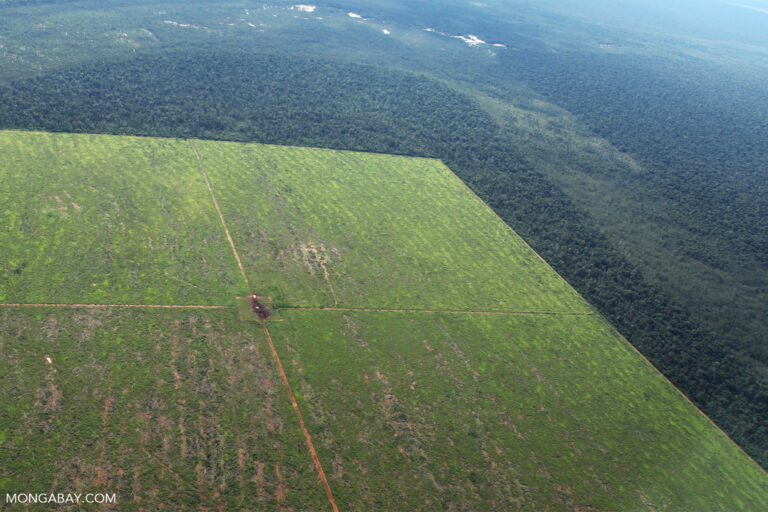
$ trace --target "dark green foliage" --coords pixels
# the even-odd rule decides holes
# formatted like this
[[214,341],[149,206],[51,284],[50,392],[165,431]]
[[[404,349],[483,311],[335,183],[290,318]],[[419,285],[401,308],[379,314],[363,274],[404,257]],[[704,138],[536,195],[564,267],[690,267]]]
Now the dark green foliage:
[[652,172],[634,178],[642,188],[679,203],[680,220],[690,229],[706,233],[717,232],[716,238],[724,241],[721,253],[700,255],[708,262],[726,266],[734,251],[756,257],[764,267],[768,264],[768,158],[764,150],[768,142],[768,110],[765,92],[744,81],[744,77],[733,78],[694,64],[622,55],[577,53],[509,52],[503,57],[515,78],[531,84],[535,89],[584,120],[590,128],[622,150],[637,156]]
[[441,158],[527,240],[653,362],[758,460],[768,463],[765,426],[768,422],[768,388],[736,353],[693,324],[687,311],[644,282],[640,273],[614,250],[608,240],[559,188],[533,169],[503,137],[496,125],[472,100],[428,79],[366,66],[342,65],[318,60],[192,51],[84,67],[15,84],[0,93],[0,118],[3,127],[205,138],[330,147]]

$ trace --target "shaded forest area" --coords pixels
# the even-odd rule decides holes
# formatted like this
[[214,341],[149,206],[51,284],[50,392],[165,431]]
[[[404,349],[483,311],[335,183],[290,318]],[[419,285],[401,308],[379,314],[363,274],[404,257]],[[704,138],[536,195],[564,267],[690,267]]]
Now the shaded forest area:
[[[528,164],[525,155],[511,145],[497,125],[473,100],[427,78],[372,67],[317,60],[202,51],[169,53],[161,57],[138,57],[130,61],[96,64],[14,83],[0,90],[0,128],[198,138],[337,148],[440,158],[460,176],[626,336],[644,355],[765,467],[768,463],[768,386],[738,354],[692,321],[690,313],[659,290],[651,287],[635,267],[618,254],[585,213],[578,209],[561,190]],[[760,250],[761,236],[743,238],[748,249]]]
[[[524,57],[515,51],[504,54],[505,66],[511,69],[510,75],[531,85],[534,89],[580,118],[597,134],[607,139],[619,149],[637,157],[653,173],[643,176],[643,187],[680,203],[681,209],[687,211],[693,229],[699,228],[705,233],[715,230],[738,252],[751,255],[764,266],[768,266],[768,156],[765,151],[768,140],[768,91],[736,78],[710,73],[694,64],[637,56],[610,54],[598,56],[581,52],[527,52]],[[715,265],[727,265],[728,255],[706,254],[708,261]],[[705,76],[711,81],[703,83],[698,79]],[[703,203],[711,208],[700,208]]]

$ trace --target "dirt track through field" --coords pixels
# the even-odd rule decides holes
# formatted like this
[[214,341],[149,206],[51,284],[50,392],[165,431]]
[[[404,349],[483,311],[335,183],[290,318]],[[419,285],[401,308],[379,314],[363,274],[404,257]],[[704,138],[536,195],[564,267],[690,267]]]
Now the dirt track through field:
[[190,143],[192,146],[205,182],[209,190],[212,200],[220,218],[220,220],[224,229],[228,240],[248,290],[252,289],[251,288],[242,263],[230,233],[227,226],[223,215],[204,167],[200,156],[196,148],[193,143]]
[[260,322],[268,342],[269,346],[289,395],[290,400],[299,420],[300,425],[304,435],[320,478],[326,490],[329,500],[334,512],[338,512],[338,508],[336,504],[325,474],[318,457],[310,435],[305,425],[304,421],[288,380],[280,359],[277,353],[269,332],[263,319]]
[[[310,435],[305,425],[304,421],[280,359],[278,355],[264,319],[259,319],[270,348],[272,354],[280,373],[292,405],[297,416],[307,444],[319,476],[324,486],[330,503],[334,512],[339,512],[331,490]],[[245,283],[250,294],[254,293],[251,287],[235,245],[227,226],[222,212],[201,160],[199,153],[193,143],[191,143],[201,171],[222,224]]]
[[46,307],[69,308],[124,308],[181,309],[230,309],[234,306],[214,305],[174,305],[142,304],[88,304],[66,303],[0,303],[0,307],[33,307],[37,308]]
[[356,312],[354,311],[371,312],[419,313],[439,313],[462,314],[491,315],[508,315],[531,316],[591,316],[595,314],[594,312],[556,312],[552,311],[534,312],[512,311],[475,311],[471,310],[419,309],[374,308],[358,308],[324,307],[320,306],[314,307],[290,306],[286,306],[281,309],[292,310],[338,311]]

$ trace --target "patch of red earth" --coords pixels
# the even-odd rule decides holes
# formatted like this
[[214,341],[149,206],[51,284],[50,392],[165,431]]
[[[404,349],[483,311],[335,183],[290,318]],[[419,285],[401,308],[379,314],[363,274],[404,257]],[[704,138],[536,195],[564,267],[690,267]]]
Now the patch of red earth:
[[139,477],[140,472],[138,467],[135,467],[133,473],[131,488],[132,502],[137,503],[141,501],[141,487]]
[[193,305],[168,305],[146,304],[84,304],[72,303],[68,304],[64,303],[0,303],[0,307],[45,307],[68,308],[123,308],[176,309],[231,309],[231,306]]
[[340,455],[337,453],[332,461],[333,471],[332,478],[336,480],[342,480],[344,473],[343,462]]
[[277,482],[276,499],[279,509],[282,509],[282,502],[284,501],[286,493],[284,486],[283,478],[280,471],[280,466],[278,462],[275,469],[276,471]]
[[184,419],[184,410],[185,400],[181,399],[177,405],[180,414],[178,426],[180,438],[181,439],[180,446],[180,455],[182,459],[185,459],[187,455],[187,437],[185,432]]
[[241,490],[243,489],[244,481],[244,476],[246,469],[247,453],[246,449],[241,446],[238,450],[238,479]]
[[255,461],[254,464],[254,468],[255,472],[252,478],[252,480],[256,486],[256,493],[258,498],[261,503],[266,496],[266,492],[264,488],[265,465],[263,462]]

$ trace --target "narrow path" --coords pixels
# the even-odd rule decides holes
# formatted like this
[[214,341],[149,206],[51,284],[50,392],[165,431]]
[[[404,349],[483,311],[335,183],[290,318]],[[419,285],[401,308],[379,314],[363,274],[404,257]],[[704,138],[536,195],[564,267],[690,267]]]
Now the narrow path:
[[326,490],[329,500],[334,512],[338,512],[338,508],[336,504],[325,474],[318,457],[310,435],[306,427],[301,413],[281,362],[276,350],[270,334],[263,319],[260,322],[268,342],[269,346],[289,395],[290,400],[299,420],[300,425],[320,478]]
[[[325,474],[310,435],[305,425],[304,421],[280,359],[276,350],[270,334],[263,319],[259,319],[268,343],[273,357],[276,363],[293,407],[298,419],[311,455],[319,476],[325,488],[330,503],[334,512],[339,512]],[[209,180],[196,147],[190,142],[192,146],[203,176],[210,193],[212,200],[217,211],[236,260],[248,290],[249,294],[253,293],[240,258]]]
[[201,158],[193,142],[189,142],[192,146],[205,182],[208,188],[213,202],[216,209],[230,245],[233,251],[234,256],[240,269],[241,273],[247,288],[249,291],[251,288],[242,263],[226,223],[206,172],[202,163]]
[[345,308],[339,307],[327,307],[319,306],[315,307],[309,306],[305,307],[301,306],[284,306],[279,309],[288,310],[306,310],[329,311],[342,311],[385,312],[410,313],[439,313],[462,314],[495,315],[543,316],[592,316],[597,313],[591,312],[557,312],[551,311],[535,312],[513,311],[480,311],[470,310],[422,309],[373,308],[359,308],[349,307]]
[[147,304],[88,304],[66,303],[0,303],[0,307],[33,307],[37,308],[44,307],[73,308],[156,308],[179,309],[230,309],[234,306],[214,305],[169,305]]

